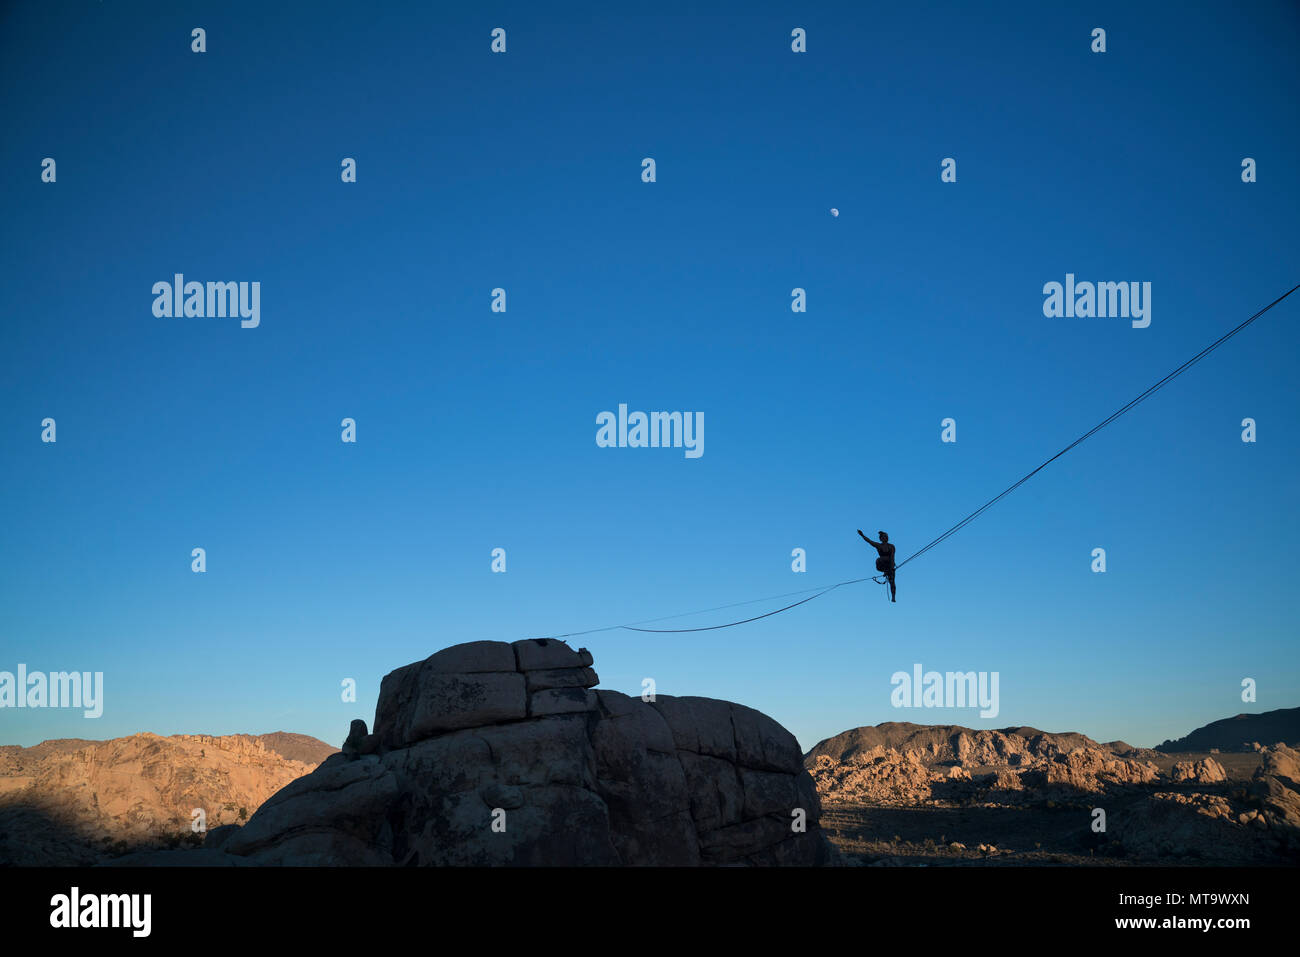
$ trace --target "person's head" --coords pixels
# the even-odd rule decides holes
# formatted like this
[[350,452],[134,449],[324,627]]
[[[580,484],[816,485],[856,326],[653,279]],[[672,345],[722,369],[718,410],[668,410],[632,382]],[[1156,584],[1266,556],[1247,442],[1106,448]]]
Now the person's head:
[[887,533],[883,531],[879,531],[878,534],[882,542],[889,542],[889,537]]

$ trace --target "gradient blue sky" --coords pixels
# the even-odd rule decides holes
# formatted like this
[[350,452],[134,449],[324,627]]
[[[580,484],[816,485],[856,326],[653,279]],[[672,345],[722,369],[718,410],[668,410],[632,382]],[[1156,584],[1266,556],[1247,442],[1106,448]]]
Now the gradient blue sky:
[[[0,7],[0,369],[0,669],[104,671],[106,713],[0,710],[0,743],[155,733],[300,731],[338,744],[354,716],[370,720],[382,675],[454,642],[563,633],[788,592],[869,574],[875,555],[853,531],[887,529],[905,557],[1300,279],[1297,11],[1295,4],[1012,4],[738,4],[700,15],[693,5],[421,5],[20,3]],[[846,728],[892,720],[1072,731],[1149,746],[1230,714],[1300,705],[1296,658],[1298,293],[1144,405],[1054,464],[961,533],[900,571],[897,605],[867,583],[743,627],[679,636],[610,631],[573,640],[592,649],[603,688],[730,698],[773,715],[807,747]],[[151,286],[178,271],[191,280],[260,280],[262,325],[153,317]],[[1001,714],[891,708],[889,676],[912,667],[1001,672]],[[705,452],[597,448],[595,416],[618,406],[705,412]],[[1044,318],[1042,285],[1065,277],[1153,283],[1152,323]],[[508,29],[508,53],[488,52],[494,26]],[[665,624],[685,627],[729,620],[726,611]],[[358,183],[340,183],[342,157],[358,159]],[[342,417],[358,420],[357,445],[339,441]],[[1258,704],[1240,702],[1241,678],[1258,680]],[[957,158],[958,183],[940,183],[940,160]],[[940,443],[940,419],[957,419],[958,443]],[[190,53],[192,27],[207,29],[208,53]],[[58,420],[58,444],[39,441],[44,416]],[[39,182],[43,157],[58,160],[58,183]],[[1089,52],[1094,26],[1108,30],[1108,53]],[[190,572],[192,547],[207,548],[207,574]],[[1090,572],[1092,548],[1107,548],[1108,573]],[[794,286],[808,289],[808,313],[790,312]],[[808,30],[808,53],[789,51],[794,26]],[[489,312],[495,286],[508,290],[508,313]],[[508,573],[490,573],[495,546],[508,549]],[[658,183],[640,182],[644,156],[658,160]],[[1258,160],[1258,183],[1240,182],[1244,156]],[[807,549],[808,573],[791,572],[791,548]],[[359,702],[339,701],[344,677],[358,680]],[[1258,443],[1239,440],[1245,416],[1258,420]]]

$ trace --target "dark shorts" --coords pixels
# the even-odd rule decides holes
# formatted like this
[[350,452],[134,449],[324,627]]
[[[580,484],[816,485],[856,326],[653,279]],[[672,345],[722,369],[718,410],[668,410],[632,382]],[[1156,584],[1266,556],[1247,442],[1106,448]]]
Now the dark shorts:
[[891,576],[894,572],[894,564],[889,560],[883,557],[879,557],[876,561],[875,566],[877,570]]

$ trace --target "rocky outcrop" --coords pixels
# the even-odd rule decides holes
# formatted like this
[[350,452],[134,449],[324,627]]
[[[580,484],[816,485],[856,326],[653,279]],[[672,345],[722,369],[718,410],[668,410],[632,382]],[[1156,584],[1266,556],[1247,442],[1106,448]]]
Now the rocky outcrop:
[[838,762],[823,754],[810,759],[807,766],[819,794],[827,800],[897,806],[906,806],[924,803],[932,798],[931,783],[946,779],[939,771],[930,771],[915,751],[900,753],[891,749],[876,747],[869,751],[856,753],[846,761]]
[[1265,825],[1284,835],[1292,845],[1300,845],[1300,752],[1280,743],[1263,750],[1263,760],[1251,783],[1249,792],[1259,806],[1259,816],[1263,818]]
[[[840,762],[823,753],[811,756],[804,761],[822,798],[828,802],[901,806],[979,800],[1006,803],[1070,793],[1098,793],[1110,787],[1144,784],[1155,780],[1159,772],[1153,763],[1120,758],[1097,747],[1079,747],[1065,752],[1041,734],[1029,742],[993,731],[994,736],[977,744],[965,733],[954,735],[950,754],[966,756],[954,761],[933,760],[931,751],[906,750],[901,752],[878,745],[866,751],[856,751]],[[1003,749],[1001,767],[994,764],[990,754],[981,750],[987,746]]]
[[[166,737],[145,733],[104,741],[62,740],[45,742],[32,748],[6,747],[0,750],[0,865],[63,865],[100,863],[132,850],[183,846],[203,841],[202,826],[211,829],[243,820],[270,796],[296,778],[308,773],[334,748],[307,736],[280,732],[265,736],[184,734]],[[297,760],[285,756],[286,751],[309,760]]]
[[[1239,761],[1235,777],[1212,754],[1165,765],[1168,774],[1121,742],[1062,750],[1047,738],[1009,739],[1004,765],[991,765],[974,734],[950,734],[951,754],[967,760],[933,759],[934,749],[900,751],[878,745],[838,761],[823,752],[805,759],[828,813],[831,829],[843,843],[847,862],[906,862],[898,837],[884,845],[869,829],[880,821],[907,821],[884,810],[892,808],[963,809],[946,827],[965,826],[968,809],[979,808],[998,829],[1007,828],[1006,811],[1015,814],[1020,823],[1009,829],[1020,863],[1034,863],[1041,843],[1057,841],[1051,860],[1063,853],[1089,863],[1095,855],[1142,863],[1293,864],[1300,859],[1300,752],[1281,744],[1261,749],[1261,765],[1248,782],[1243,781]],[[1062,843],[1061,822],[1077,814],[1082,822],[1097,807],[1107,811],[1107,831],[1085,829]],[[910,734],[900,740],[932,744],[937,739]],[[928,862],[933,852],[918,846],[914,856]],[[999,839],[999,859],[1012,854]]]
[[[1300,844],[1300,753],[1282,744],[1263,749],[1263,761],[1247,789],[1220,793],[1158,791],[1114,817],[1114,838],[1121,843],[1126,856],[1139,859],[1180,858],[1226,864],[1239,864],[1266,859],[1270,853],[1293,863]],[[1180,783],[1216,785],[1227,779],[1222,767],[1211,757],[1200,761],[1175,763],[1171,776]]]
[[1176,782],[1205,784],[1220,783],[1227,780],[1227,774],[1222,765],[1212,757],[1207,757],[1199,761],[1185,761],[1175,763],[1171,770],[1171,777]]
[[1069,752],[1055,755],[1044,763],[1042,784],[1085,793],[1096,793],[1104,790],[1109,786],[1123,786],[1149,783],[1158,777],[1158,769],[1154,764],[1118,758],[1097,748],[1080,748]]
[[390,673],[382,681],[372,732],[355,720],[342,751],[268,799],[243,827],[213,835],[207,850],[259,865],[602,865],[817,864],[830,863],[832,852],[819,827],[820,803],[793,736],[769,717],[741,705],[707,698],[659,696],[650,702],[594,687],[598,680],[590,653],[553,639],[514,642],[475,642],[451,647]]

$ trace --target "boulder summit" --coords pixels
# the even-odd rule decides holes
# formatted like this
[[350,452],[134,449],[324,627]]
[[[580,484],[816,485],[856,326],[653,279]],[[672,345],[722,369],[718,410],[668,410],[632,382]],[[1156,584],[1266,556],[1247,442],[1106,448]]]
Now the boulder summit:
[[372,731],[356,719],[342,750],[268,799],[244,825],[210,831],[202,854],[210,863],[284,865],[543,865],[809,865],[829,863],[833,853],[819,826],[820,802],[794,736],[772,719],[740,704],[706,698],[658,695],[653,702],[594,687],[598,681],[591,654],[558,640],[532,639],[511,643],[486,641],[455,645],[388,674],[382,682]]

